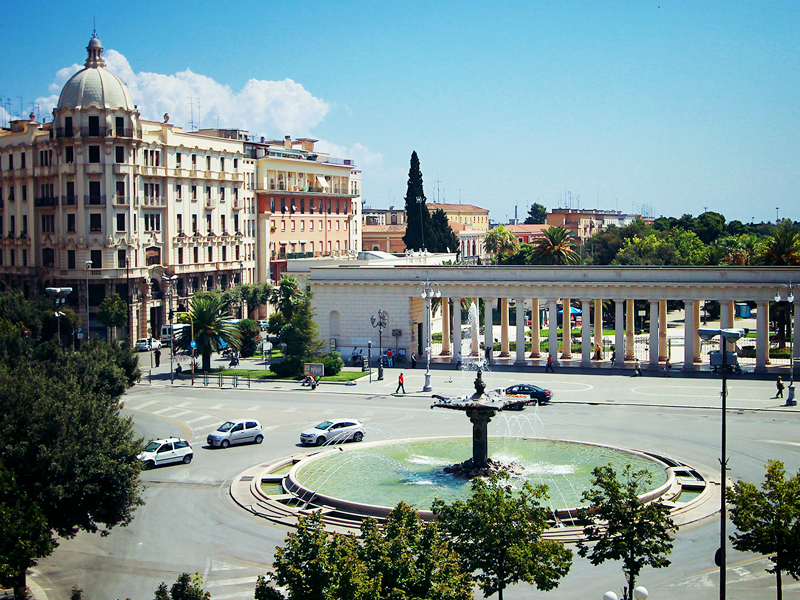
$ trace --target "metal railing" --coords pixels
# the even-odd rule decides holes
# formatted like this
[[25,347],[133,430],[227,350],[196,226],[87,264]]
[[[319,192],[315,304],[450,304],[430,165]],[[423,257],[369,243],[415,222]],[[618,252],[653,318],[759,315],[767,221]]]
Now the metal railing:
[[106,196],[104,195],[94,196],[96,195],[84,195],[84,206],[106,206]]
[[59,202],[59,197],[36,197],[34,203],[36,207],[53,207],[58,206]]

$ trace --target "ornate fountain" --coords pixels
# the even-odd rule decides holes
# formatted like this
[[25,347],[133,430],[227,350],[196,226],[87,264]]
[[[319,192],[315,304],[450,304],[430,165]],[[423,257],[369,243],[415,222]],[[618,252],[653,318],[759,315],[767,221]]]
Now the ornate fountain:
[[488,424],[497,412],[510,409],[519,410],[525,405],[536,402],[535,398],[516,398],[510,399],[495,393],[488,395],[484,392],[486,385],[482,378],[482,371],[479,367],[474,383],[475,393],[471,396],[464,398],[450,398],[437,395],[432,396],[440,401],[433,404],[430,408],[443,408],[464,411],[473,425],[472,438],[472,459],[445,468],[445,472],[467,477],[485,476],[501,470],[514,470],[514,465],[505,465],[491,459],[488,455]]

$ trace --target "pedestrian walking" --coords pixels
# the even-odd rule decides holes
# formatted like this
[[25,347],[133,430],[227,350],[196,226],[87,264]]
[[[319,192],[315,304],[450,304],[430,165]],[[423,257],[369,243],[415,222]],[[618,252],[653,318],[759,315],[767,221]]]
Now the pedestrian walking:
[[398,385],[396,390],[395,393],[396,394],[402,389],[403,394],[407,393],[404,387],[404,377],[402,371],[399,375],[398,380]]
[[777,390],[776,398],[783,398],[784,382],[783,384],[782,377],[778,375],[776,384]]
[[670,359],[666,359],[665,366],[664,365],[665,376],[670,377],[671,375],[671,370],[672,366],[669,360]]
[[159,367],[160,365],[161,352],[159,348],[154,349],[155,367]]
[[462,355],[460,351],[457,353],[457,357],[456,366],[457,370],[460,370],[462,366]]
[[549,354],[547,358],[546,368],[545,372],[554,372],[553,364],[552,355]]
[[614,351],[612,351],[610,362],[611,362],[612,366],[615,364],[616,358],[616,352]]
[[412,351],[411,356],[411,368],[414,369],[416,368],[417,360],[417,359],[416,355],[414,351]]
[[634,376],[643,376],[639,359],[638,358],[635,360],[635,364],[634,366],[635,372]]

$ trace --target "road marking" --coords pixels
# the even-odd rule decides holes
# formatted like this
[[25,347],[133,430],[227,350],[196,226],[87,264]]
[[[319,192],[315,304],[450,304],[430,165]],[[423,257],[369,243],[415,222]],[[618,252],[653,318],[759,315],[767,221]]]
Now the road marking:
[[223,561],[217,559],[211,558],[211,571],[236,570],[242,570],[250,568],[249,566]]
[[297,411],[297,407],[290,407],[292,408],[288,408],[280,412],[288,413],[291,413]]
[[259,405],[254,405],[244,410],[251,411],[259,410],[262,407]]
[[187,406],[191,404],[191,402],[184,402],[175,406],[182,408]]
[[156,415],[160,415],[164,413],[175,409],[176,408],[171,406],[154,412],[152,414]]
[[125,407],[134,410],[141,410],[145,407],[150,406],[154,404],[157,404],[159,402],[156,400],[151,400],[135,407]]
[[[205,587],[209,588],[213,587],[217,587],[237,585],[243,585],[256,583],[257,579],[257,576],[250,576],[246,577],[229,579],[213,580],[208,582]],[[214,598],[219,598],[215,594]]]
[[760,440],[758,441],[772,444],[785,445],[796,446],[800,447],[800,442],[794,442],[779,440]]
[[223,404],[218,404],[210,407],[209,406],[209,410],[217,410],[222,408],[227,405]]
[[209,415],[204,415],[195,419],[184,421],[188,424],[192,424],[197,422],[209,420],[210,419],[217,420],[217,418]]
[[194,412],[190,410],[186,410],[182,411],[179,411],[179,412],[172,415],[171,416],[171,417],[176,418],[183,415],[191,413],[192,412]]

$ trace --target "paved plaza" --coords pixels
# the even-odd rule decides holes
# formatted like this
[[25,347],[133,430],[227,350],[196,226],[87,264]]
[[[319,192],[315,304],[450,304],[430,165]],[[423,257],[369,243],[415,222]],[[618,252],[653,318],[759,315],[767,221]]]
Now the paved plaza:
[[[447,435],[469,435],[469,424],[462,414],[430,410],[431,394],[422,392],[425,368],[403,368],[408,395],[394,395],[400,368],[385,369],[384,381],[362,379],[355,385],[323,383],[313,392],[295,382],[251,382],[251,387],[219,387],[213,377],[205,387],[199,377],[193,387],[186,377],[171,385],[168,359],[153,374],[152,383],[142,383],[125,395],[125,413],[133,417],[138,433],[147,438],[175,435],[188,438],[196,455],[191,465],[168,466],[143,473],[146,505],[139,509],[130,527],[116,530],[106,538],[84,534],[65,542],[35,569],[31,579],[50,600],[67,600],[73,584],[81,588],[87,598],[149,598],[161,580],[171,584],[181,572],[200,572],[213,600],[252,598],[256,577],[268,572],[276,546],[281,545],[287,531],[245,512],[230,499],[230,484],[237,475],[255,465],[304,451],[298,446],[299,431],[329,416],[356,417],[364,423],[368,441]],[[490,435],[515,435],[586,441],[655,452],[710,471],[718,471],[720,428],[720,379],[711,373],[675,374],[669,379],[658,371],[634,378],[624,371],[584,372],[562,368],[552,375],[531,367],[523,371],[489,370],[483,374],[489,390],[527,381],[554,391],[554,403],[512,414],[500,413],[490,423]],[[730,478],[761,482],[767,459],[783,460],[791,472],[800,461],[800,409],[783,406],[783,401],[774,397],[774,382],[749,375],[730,378],[728,437]],[[671,567],[662,570],[644,569],[639,581],[650,590],[650,597],[698,600],[717,596],[718,571],[712,560],[718,543],[719,520],[712,516],[677,533]],[[599,598],[608,590],[619,592],[624,580],[617,562],[595,567],[576,557],[571,571],[556,591],[544,594],[524,584],[507,590],[506,598]],[[734,599],[774,597],[774,578],[763,570],[769,566],[765,558],[728,549],[728,597]],[[212,450],[205,447],[205,435],[224,420],[244,416],[259,419],[267,430],[264,444]],[[475,372],[438,368],[432,370],[433,394],[456,395],[471,393]],[[797,582],[783,580],[788,597],[797,593]]]

